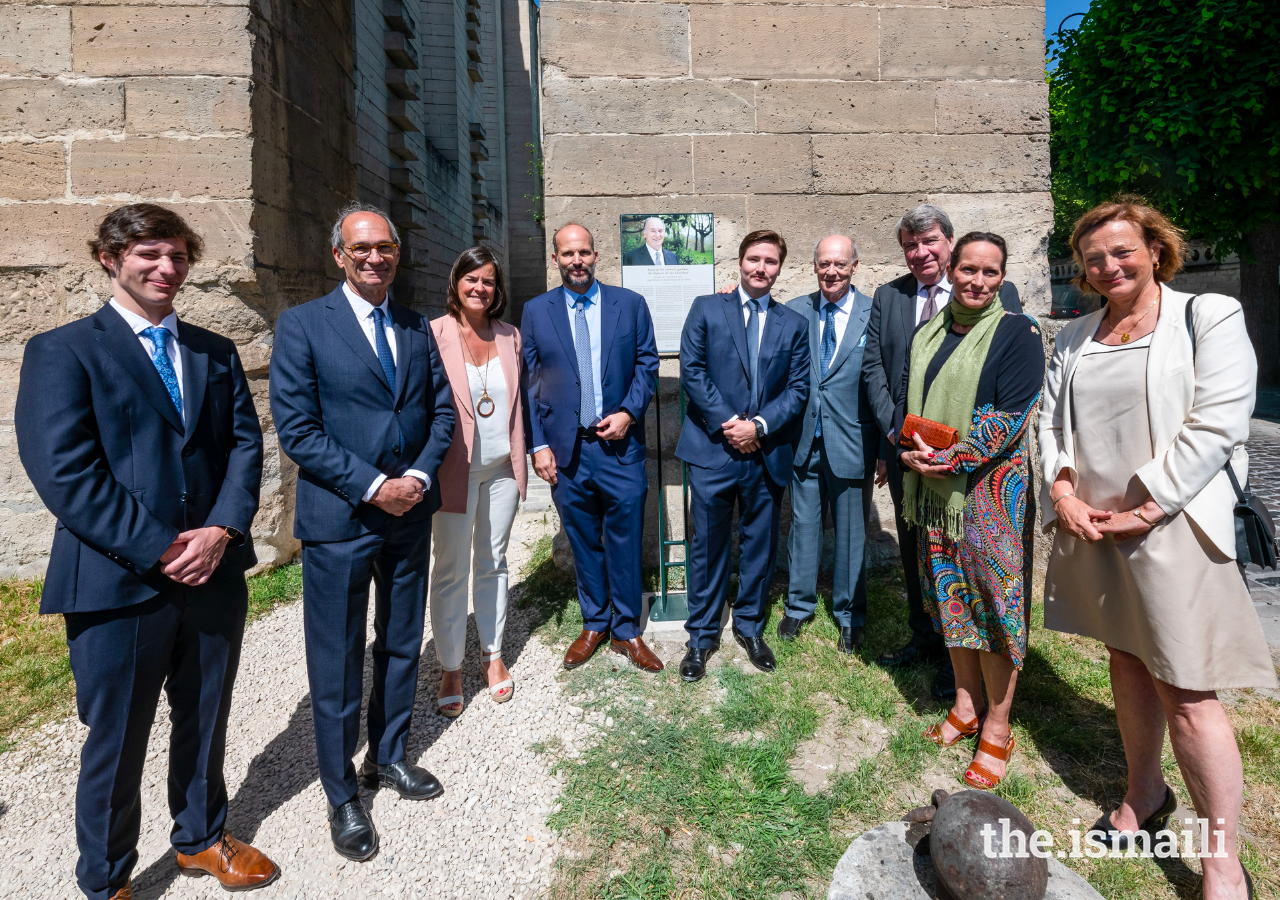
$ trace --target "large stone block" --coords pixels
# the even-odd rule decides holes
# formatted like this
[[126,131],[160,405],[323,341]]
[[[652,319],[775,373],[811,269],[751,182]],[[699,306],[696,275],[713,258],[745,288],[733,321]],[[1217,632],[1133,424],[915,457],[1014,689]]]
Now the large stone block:
[[558,0],[544,7],[540,20],[540,45],[544,62],[574,76],[605,75],[647,77],[689,75],[689,13],[687,7],[679,4]]
[[149,7],[143,12],[137,6],[74,8],[72,20],[72,39],[76,73],[103,76],[156,75],[204,75],[251,76],[251,41],[248,9],[241,7]]
[[810,140],[806,135],[702,135],[693,137],[694,157],[694,174],[697,192],[716,194],[745,193],[802,193],[810,190],[812,179]]
[[198,196],[225,198],[247,197],[251,189],[251,140],[246,137],[183,139],[156,137],[130,138],[122,140],[96,140],[74,141],[71,153],[72,190],[75,195],[90,197],[124,193],[150,197],[180,196],[187,198]]
[[937,132],[942,133],[1049,133],[1048,86],[1044,81],[1015,82],[1011,81],[961,81],[940,83],[937,87]]
[[885,9],[881,11],[880,78],[992,78],[1042,80],[1044,75],[1044,7],[987,8],[960,9]]
[[743,132],[755,130],[755,86],[750,82],[715,82],[687,79],[638,80],[630,79],[574,79],[550,76],[543,81],[543,126],[546,133],[608,133],[659,134],[713,132]]
[[1047,136],[1035,135],[814,135],[813,140],[815,187],[819,192],[841,194],[922,192],[1003,192],[1042,191],[1048,188],[1049,160]]
[[864,81],[772,81],[758,85],[756,96],[758,129],[764,132],[833,133],[935,132],[935,84]]
[[75,131],[120,130],[124,123],[124,97],[122,83],[110,81],[78,82],[56,79],[15,79],[0,79],[0,132],[17,133],[34,137],[41,137]]
[[858,6],[792,6],[782,7],[726,4],[694,6],[691,11],[693,74],[699,77],[866,79],[876,77],[879,58],[878,9]]
[[61,323],[64,300],[63,285],[55,269],[33,270],[0,269],[0,345],[19,346],[34,336]]
[[31,200],[60,198],[66,195],[66,163],[65,146],[61,143],[0,142],[0,197],[17,200]]
[[54,75],[71,69],[71,11],[67,9],[6,4],[0,7],[0,74],[33,74]]
[[670,193],[690,193],[693,189],[693,168],[690,136],[646,136],[552,135],[546,139],[544,151],[545,190],[547,194],[576,195],[646,195]]
[[251,130],[250,103],[251,83],[248,79],[226,78],[180,78],[132,78],[125,82],[127,115],[126,123],[129,134],[142,134],[172,131],[200,134],[229,131],[246,132]]

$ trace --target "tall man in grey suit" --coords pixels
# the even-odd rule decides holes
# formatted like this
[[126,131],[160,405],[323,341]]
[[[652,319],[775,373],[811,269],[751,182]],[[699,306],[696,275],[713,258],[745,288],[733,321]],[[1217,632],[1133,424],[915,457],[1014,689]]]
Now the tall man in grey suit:
[[832,235],[819,242],[814,251],[814,270],[820,284],[817,291],[791,300],[786,306],[802,315],[808,324],[811,353],[810,388],[794,459],[794,475],[791,485],[792,521],[789,537],[790,581],[784,616],[776,629],[783,641],[794,640],[817,609],[816,584],[822,551],[824,510],[831,509],[836,535],[833,587],[833,613],[839,629],[838,650],[849,654],[862,646],[867,607],[865,541],[880,433],[867,396],[862,369],[867,327],[873,300],[850,285],[859,258],[855,242],[843,235]]
[[[902,216],[895,231],[910,273],[879,287],[874,295],[863,362],[867,393],[885,441],[880,455],[883,460],[897,459],[892,447],[897,437],[893,432],[894,406],[901,387],[908,346],[916,329],[951,301],[951,286],[946,274],[955,240],[953,224],[945,212],[933,204],[921,204]],[[902,518],[903,473],[895,463],[886,469],[895,511],[896,526],[904,572],[912,637],[904,647],[881,658],[882,666],[905,666],[920,661],[940,661],[941,665],[933,686],[933,695],[941,700],[955,695],[954,676],[941,636],[934,631],[930,615],[924,611],[918,565],[918,535]],[[1019,314],[1022,310],[1016,287],[1006,279],[999,292],[1005,309]]]

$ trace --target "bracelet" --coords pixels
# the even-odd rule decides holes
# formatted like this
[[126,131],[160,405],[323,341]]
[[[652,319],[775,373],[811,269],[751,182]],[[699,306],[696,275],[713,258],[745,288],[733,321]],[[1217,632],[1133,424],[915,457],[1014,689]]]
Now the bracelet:
[[1074,492],[1068,492],[1061,495],[1055,499],[1051,499],[1051,505],[1055,507],[1057,503],[1064,499],[1068,497],[1072,497],[1076,496]]
[[1140,507],[1133,510],[1133,514],[1142,521],[1148,525],[1153,526],[1157,523],[1146,518],[1143,514]]

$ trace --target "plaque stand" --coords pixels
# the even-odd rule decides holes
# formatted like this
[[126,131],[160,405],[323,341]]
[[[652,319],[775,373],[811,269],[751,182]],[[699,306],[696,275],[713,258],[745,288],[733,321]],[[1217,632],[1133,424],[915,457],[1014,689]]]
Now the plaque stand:
[[[663,477],[665,452],[662,437],[662,417],[661,392],[660,387],[655,393],[657,460],[657,479],[659,490],[658,528],[659,556],[658,590],[651,596],[648,617],[651,622],[670,623],[684,623],[688,617],[687,599],[689,546],[688,537],[688,512],[689,490],[687,467],[683,461],[679,461],[681,476],[681,512],[683,523],[681,539],[669,539],[667,532],[667,502]],[[670,569],[684,570],[684,591],[671,591],[668,584]],[[685,395],[682,387],[678,388],[680,420],[682,424],[685,414]],[[677,547],[682,549],[682,560],[668,561],[669,550]]]

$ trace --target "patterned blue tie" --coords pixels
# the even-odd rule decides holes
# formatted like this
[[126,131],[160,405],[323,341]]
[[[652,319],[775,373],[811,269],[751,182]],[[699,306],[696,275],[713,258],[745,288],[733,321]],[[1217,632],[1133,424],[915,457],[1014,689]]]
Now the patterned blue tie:
[[396,389],[396,367],[385,331],[385,316],[381,308],[375,307],[373,311],[375,344],[379,361],[386,377],[392,393],[394,394]]
[[748,319],[746,327],[747,340],[748,360],[750,375],[751,405],[753,410],[758,400],[758,375],[757,371],[758,363],[759,337],[759,302],[753,298],[748,298]]
[[140,333],[152,343],[152,361],[180,417],[183,417],[183,403],[176,373],[167,350],[168,329],[158,326],[154,326],[145,329]]
[[[824,320],[820,349],[820,376],[825,378],[836,351],[836,345],[834,317],[838,307],[835,303],[827,302],[823,308]],[[815,429],[815,437],[822,437],[822,432],[821,416],[820,414]]]
[[574,326],[575,348],[579,372],[580,394],[580,423],[583,428],[588,428],[595,423],[597,416],[594,392],[594,380],[591,349],[591,342],[586,315],[586,297],[578,297],[575,306],[575,321]]

